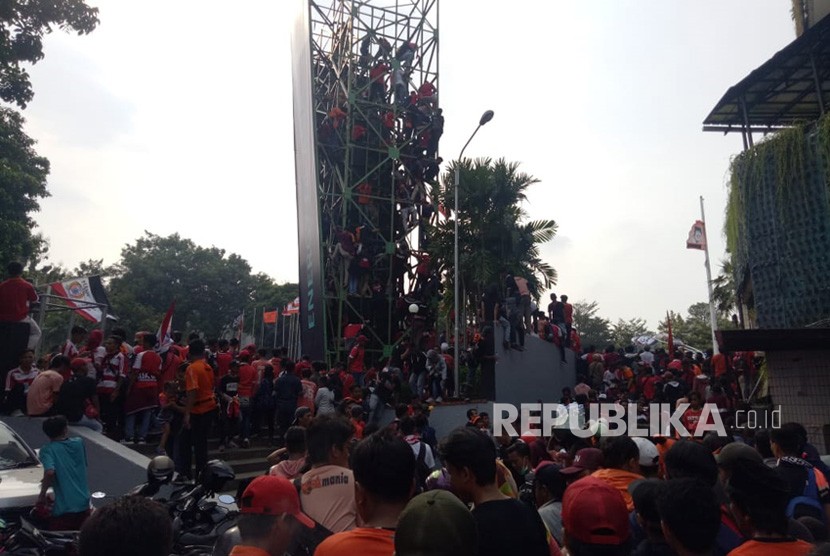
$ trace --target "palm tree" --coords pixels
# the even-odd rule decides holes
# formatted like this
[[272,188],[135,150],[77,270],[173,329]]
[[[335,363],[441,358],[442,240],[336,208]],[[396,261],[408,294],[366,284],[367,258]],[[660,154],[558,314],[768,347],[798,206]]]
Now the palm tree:
[[[552,220],[540,220],[524,222],[527,216],[520,204],[526,199],[526,189],[540,180],[519,170],[519,163],[483,158],[474,160],[467,159],[451,162],[443,177],[443,188],[433,187],[432,195],[440,206],[451,208],[454,203],[454,174],[456,166],[460,166],[459,211],[459,224],[460,278],[470,300],[477,301],[488,284],[498,283],[506,271],[523,276],[528,280],[532,295],[537,298],[546,289],[556,283],[556,270],[540,258],[539,246],[555,238],[557,224]],[[444,273],[448,283],[447,291],[452,291],[454,240],[454,222],[448,218],[429,228],[429,248]]]
[[713,298],[717,312],[722,316],[728,318],[737,310],[737,302],[732,260],[731,257],[721,260],[719,275],[712,280],[713,291]]

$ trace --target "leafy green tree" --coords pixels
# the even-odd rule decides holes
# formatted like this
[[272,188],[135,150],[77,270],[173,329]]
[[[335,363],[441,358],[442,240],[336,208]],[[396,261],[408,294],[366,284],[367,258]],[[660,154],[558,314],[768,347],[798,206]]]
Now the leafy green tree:
[[[37,155],[33,147],[36,142],[23,131],[24,118],[12,109],[3,106],[0,110],[0,263],[3,267],[11,260],[27,261],[32,269],[44,256],[49,245],[40,235],[31,233],[34,223],[31,214],[39,210],[38,200],[48,196],[46,180],[49,173],[49,161]],[[56,28],[86,35],[98,25],[98,9],[90,7],[82,0],[0,0],[0,100],[25,108],[34,95],[29,75],[22,64],[33,64],[44,58],[42,37]]]
[[[527,188],[540,181],[534,177],[519,171],[519,163],[484,158],[473,161],[468,159],[451,163],[443,177],[444,188],[433,188],[432,198],[445,207],[454,207],[454,174],[456,166],[460,166],[459,209],[459,241],[461,282],[474,306],[488,284],[497,283],[506,271],[525,277],[534,298],[556,283],[556,270],[540,258],[539,246],[555,238],[557,224],[552,220],[525,221],[527,216],[520,204],[526,200]],[[449,283],[446,291],[453,292],[454,236],[454,221],[449,219],[428,229],[430,250],[440,269],[445,270]]]
[[156,330],[171,301],[176,300],[174,326],[182,330],[203,332],[208,335],[217,335],[226,323],[230,322],[251,302],[254,282],[249,264],[237,254],[226,255],[225,250],[214,247],[204,248],[176,234],[164,237],[145,232],[144,236],[122,250],[121,259],[113,268],[114,275],[109,284],[110,301],[123,326],[129,330]]
[[[672,311],[668,312],[671,319],[673,337],[687,345],[700,350],[712,349],[712,342],[709,309],[708,303],[700,302],[690,306],[685,317]],[[721,316],[717,318],[719,328],[732,328],[731,322]],[[658,326],[659,332],[668,333],[667,321],[661,321]]]
[[613,342],[613,338],[610,321],[597,315],[598,309],[598,303],[594,301],[581,300],[573,303],[574,311],[574,326],[578,331],[582,345],[586,347],[593,345],[598,349],[602,349]]
[[73,31],[81,35],[90,33],[98,24],[98,9],[87,5],[84,0],[7,0],[0,3],[0,84],[0,100],[23,107],[34,97],[29,75],[21,64],[34,64],[43,58],[43,36],[56,28],[66,31]]
[[46,185],[49,172],[49,163],[47,159],[37,155],[34,149],[35,141],[26,134],[23,129],[24,119],[20,114],[8,108],[0,108],[0,262],[4,268],[12,260],[29,261],[35,259],[45,251],[46,244],[40,234],[33,234],[31,230],[35,225],[32,214],[40,210],[39,199],[49,196]]
[[632,344],[632,340],[638,336],[647,335],[653,335],[653,332],[649,331],[646,321],[639,317],[635,317],[626,321],[620,318],[612,327],[611,334],[612,332],[613,342],[616,347],[626,347]]

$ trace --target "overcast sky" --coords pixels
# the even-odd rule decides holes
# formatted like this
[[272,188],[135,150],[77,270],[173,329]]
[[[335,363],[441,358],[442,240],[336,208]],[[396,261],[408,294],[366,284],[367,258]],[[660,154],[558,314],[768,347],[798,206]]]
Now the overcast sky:
[[[726,90],[794,39],[789,0],[603,0],[588,2],[526,0],[440,0],[440,97],[447,123],[439,151],[446,161],[455,158],[485,109],[495,110],[495,118],[476,136],[465,155],[505,157],[542,181],[531,188],[526,209],[531,218],[555,219],[560,234],[542,250],[544,258],[559,271],[558,293],[599,302],[601,315],[611,319],[645,317],[653,328],[668,309],[681,312],[707,296],[703,253],[684,248],[691,224],[700,217],[699,196],[704,195],[714,273],[725,251],[722,230],[729,159],[742,149],[740,136],[702,133],[701,122]],[[100,8],[100,27],[84,38],[56,32],[46,40],[46,58],[31,69],[36,97],[25,112],[28,133],[40,142],[36,149],[51,160],[50,191],[36,220],[51,243],[51,260],[71,268],[89,258],[117,262],[121,248],[147,231],[164,236],[176,232],[203,246],[213,245],[237,253],[279,282],[297,281],[297,260],[289,31],[291,1],[241,0],[231,3],[208,0],[87,0]]]

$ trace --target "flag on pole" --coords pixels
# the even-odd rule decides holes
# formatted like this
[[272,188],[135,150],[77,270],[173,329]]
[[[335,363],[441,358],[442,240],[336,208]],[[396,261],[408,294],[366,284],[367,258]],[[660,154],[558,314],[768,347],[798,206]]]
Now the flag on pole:
[[706,246],[706,240],[705,223],[697,219],[691,228],[687,241],[687,248],[692,249],[705,250]]
[[299,314],[300,308],[300,299],[298,296],[295,300],[287,304],[283,312],[283,315],[286,316]]
[[237,339],[241,340],[243,332],[244,322],[244,308],[242,313],[233,320],[232,326],[237,332]]
[[669,362],[674,358],[674,342],[672,330],[672,326],[669,312],[667,311],[668,332],[668,336],[667,340],[668,348]]
[[60,297],[71,307],[76,308],[75,312],[86,320],[97,323],[101,322],[103,314],[101,308],[90,304],[101,304],[109,307],[107,296],[102,284],[100,276],[92,276],[69,279],[65,281],[51,284],[51,292]]
[[172,332],[172,317],[175,310],[176,303],[173,299],[162,321],[157,334],[157,339],[156,350],[162,353],[166,352],[173,345]]
[[263,323],[268,324],[276,324],[278,316],[278,310],[273,311],[267,311],[263,312]]

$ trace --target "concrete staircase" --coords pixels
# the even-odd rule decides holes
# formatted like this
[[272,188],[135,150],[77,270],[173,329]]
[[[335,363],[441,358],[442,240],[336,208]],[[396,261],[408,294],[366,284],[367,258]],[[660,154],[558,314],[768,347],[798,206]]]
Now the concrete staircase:
[[[209,459],[220,459],[230,464],[236,474],[236,478],[226,486],[225,491],[230,494],[235,494],[239,483],[267,473],[269,466],[266,460],[267,456],[279,446],[270,446],[267,438],[252,438],[250,448],[226,448],[224,452],[218,452],[218,440],[210,439],[208,443]],[[139,445],[128,445],[134,450],[150,458],[155,456],[156,443],[154,438],[150,443]]]

